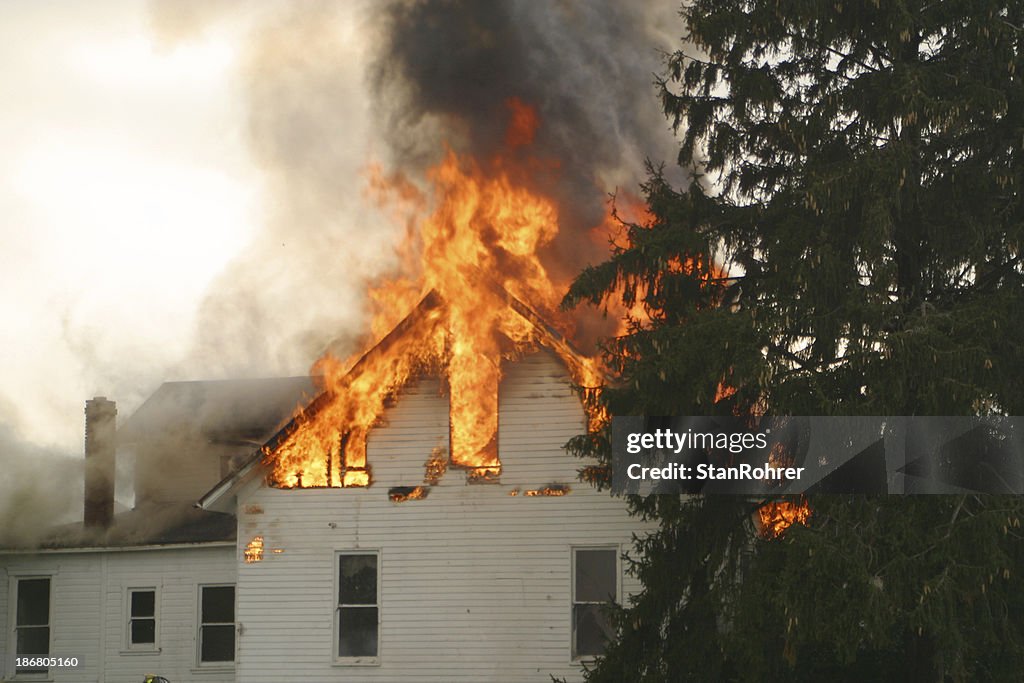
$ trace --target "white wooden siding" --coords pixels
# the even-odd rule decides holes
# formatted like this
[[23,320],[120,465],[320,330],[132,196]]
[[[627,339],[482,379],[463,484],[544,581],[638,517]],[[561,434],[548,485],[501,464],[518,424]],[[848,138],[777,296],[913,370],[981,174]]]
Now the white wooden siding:
[[[447,444],[447,400],[436,381],[424,380],[405,392],[368,439],[368,462],[373,469],[374,485],[365,489],[278,490],[253,483],[239,494],[238,615],[240,626],[238,680],[250,683],[292,681],[550,681],[549,674],[580,681],[581,668],[570,661],[572,547],[617,545],[626,550],[642,523],[626,514],[624,502],[575,479],[580,463],[562,450],[563,443],[583,429],[583,412],[562,367],[550,354],[538,353],[506,368],[500,392],[499,454],[504,469],[499,483],[467,484],[463,471],[450,470],[425,499],[397,504],[388,500],[388,486],[422,484],[424,462],[438,441]],[[380,551],[381,587],[379,664],[372,666],[334,665],[335,554],[356,549]],[[265,538],[265,560],[250,565],[241,561],[246,543],[258,534]],[[568,483],[573,491],[565,497],[525,497],[525,491],[552,483]],[[634,580],[622,575],[624,594],[638,590]]]
[[[23,572],[52,573],[51,592],[52,614],[52,656],[78,656],[84,658],[84,666],[74,669],[50,669],[54,683],[139,683],[145,673],[158,673],[177,683],[183,681],[225,683],[236,680],[231,669],[216,671],[196,671],[197,585],[204,583],[234,583],[236,574],[233,547],[214,547],[106,552],[47,553],[32,555],[0,555],[0,613],[0,623],[5,624],[5,635],[0,641],[0,661],[8,661],[4,656],[13,644],[10,637],[13,616],[7,606],[12,574]],[[125,599],[127,587],[154,587],[158,590],[159,652],[125,652],[127,621]]]

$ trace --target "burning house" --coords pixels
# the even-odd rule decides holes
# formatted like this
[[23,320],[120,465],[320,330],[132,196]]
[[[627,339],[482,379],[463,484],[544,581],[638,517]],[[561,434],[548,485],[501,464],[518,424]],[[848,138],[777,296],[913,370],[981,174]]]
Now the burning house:
[[[637,529],[621,501],[576,480],[580,463],[562,450],[563,443],[586,428],[587,415],[573,386],[583,359],[511,295],[505,311],[522,319],[516,332],[538,340],[532,348],[512,343],[495,361],[486,438],[458,446],[458,406],[483,400],[460,401],[443,358],[408,357],[409,345],[430,342],[430,326],[451,313],[443,298],[433,293],[337,381],[355,392],[378,366],[409,368],[399,388],[382,393],[380,411],[368,425],[337,419],[341,391],[325,388],[291,419],[284,405],[310,388],[304,380],[166,384],[119,429],[118,455],[136,459],[136,509],[111,517],[114,405],[100,397],[88,403],[86,523],[48,539],[40,549],[3,551],[0,614],[11,627],[1,645],[13,680],[134,681],[150,670],[176,681],[395,680],[546,680],[549,674],[579,679],[581,662],[600,651],[608,630],[600,606],[609,599],[620,601],[637,587],[623,570],[621,556]],[[14,666],[13,655],[79,656],[80,667]],[[287,422],[268,438],[268,431],[282,415]],[[324,437],[320,425],[336,425]]]
[[[624,570],[622,557],[642,523],[628,515],[625,502],[578,480],[582,464],[563,449],[566,442],[606,418],[580,398],[602,383],[601,368],[570,344],[574,324],[557,307],[563,285],[540,257],[558,232],[558,207],[524,180],[537,167],[512,156],[480,161],[449,152],[427,175],[429,188],[417,187],[398,175],[370,174],[373,192],[416,225],[402,254],[404,275],[378,284],[370,294],[376,306],[369,342],[345,360],[330,351],[313,367],[314,386],[306,379],[166,383],[115,432],[114,404],[98,397],[87,405],[86,523],[61,529],[36,548],[0,550],[0,617],[10,627],[0,644],[5,676],[14,680],[133,681],[149,670],[177,681],[496,680],[582,679],[582,663],[600,653],[610,632],[603,605],[624,600],[640,587]],[[531,108],[514,99],[509,101],[508,154],[529,142],[539,121]],[[111,514],[116,459],[134,460],[135,507],[119,515]],[[65,668],[44,659],[17,665],[15,656],[80,657],[79,667]]]

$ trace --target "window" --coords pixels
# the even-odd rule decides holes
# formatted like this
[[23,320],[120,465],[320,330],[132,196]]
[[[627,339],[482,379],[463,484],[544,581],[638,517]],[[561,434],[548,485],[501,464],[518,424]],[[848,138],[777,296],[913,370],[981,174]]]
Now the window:
[[[16,642],[15,653],[17,657],[49,656],[50,652],[50,598],[51,578],[18,578],[17,584],[15,624]],[[45,667],[17,667],[16,674],[46,674],[49,670]]]
[[129,649],[155,649],[157,620],[156,615],[156,590],[152,588],[129,588],[128,593],[128,621],[127,632]]
[[337,658],[358,663],[361,658],[375,659],[378,654],[379,626],[378,553],[340,553],[338,557],[338,602],[336,610]]
[[604,548],[577,548],[573,550],[572,654],[575,659],[602,654],[607,640],[611,639],[614,635],[610,622],[603,612],[607,603],[618,601],[618,549],[614,547]]
[[235,658],[235,587],[228,585],[200,586],[200,595],[199,664],[222,663],[233,663]]

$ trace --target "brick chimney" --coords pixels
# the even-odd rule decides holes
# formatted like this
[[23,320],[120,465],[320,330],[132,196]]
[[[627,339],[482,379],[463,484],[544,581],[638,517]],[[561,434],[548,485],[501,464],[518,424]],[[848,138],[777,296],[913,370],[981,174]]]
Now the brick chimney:
[[113,515],[115,476],[115,461],[116,403],[100,396],[87,401],[85,407],[86,422],[85,443],[85,472],[84,521],[87,527],[109,527],[112,521]]

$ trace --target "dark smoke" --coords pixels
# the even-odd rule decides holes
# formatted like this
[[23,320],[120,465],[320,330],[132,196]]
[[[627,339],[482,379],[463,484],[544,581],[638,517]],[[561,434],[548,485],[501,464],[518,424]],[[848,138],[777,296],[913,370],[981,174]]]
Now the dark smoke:
[[379,12],[382,40],[370,72],[370,82],[396,168],[422,167],[437,160],[443,141],[480,159],[490,158],[501,148],[509,118],[507,99],[515,97],[537,108],[541,120],[532,154],[560,160],[558,172],[540,175],[536,181],[560,207],[561,229],[553,263],[575,273],[586,261],[605,258],[607,249],[585,238],[583,232],[599,224],[606,211],[607,193],[619,186],[632,191],[643,178],[643,162],[646,157],[657,163],[676,157],[676,144],[658,104],[653,85],[655,73],[662,69],[661,52],[672,47],[672,40],[659,31],[660,26],[677,25],[674,3],[632,2],[538,2],[531,0],[477,2],[468,1],[394,2]]
[[644,177],[643,160],[674,160],[678,146],[659,107],[652,80],[662,68],[661,51],[675,47],[680,22],[673,2],[592,2],[512,0],[501,2],[410,2],[309,0],[299,3],[226,0],[151,0],[154,33],[168,48],[230,26],[241,32],[243,43],[238,66],[250,154],[262,172],[267,211],[262,232],[213,285],[200,311],[196,349],[183,376],[261,376],[302,372],[330,340],[347,339],[353,352],[367,326],[366,284],[398,266],[390,249],[401,236],[400,228],[365,202],[366,164],[383,160],[387,171],[399,171],[418,183],[422,170],[439,159],[447,145],[486,161],[502,146],[510,116],[507,102],[512,96],[536,108],[541,119],[534,145],[520,153],[558,162],[557,170],[540,170],[529,180],[560,207],[561,234],[544,259],[549,272],[564,283],[584,266],[607,258],[607,244],[587,233],[604,219],[609,191],[635,190]]

